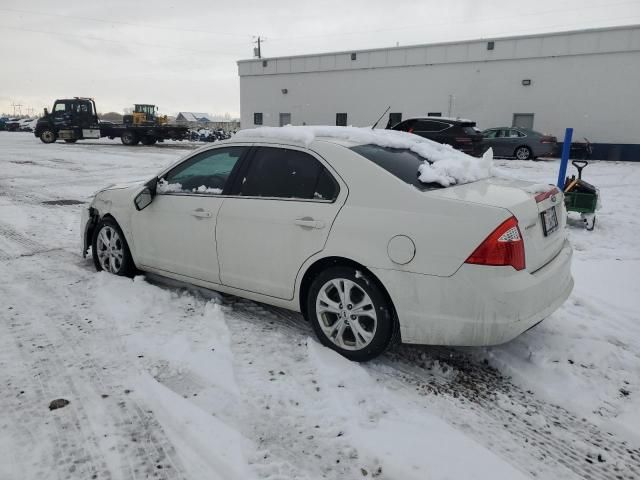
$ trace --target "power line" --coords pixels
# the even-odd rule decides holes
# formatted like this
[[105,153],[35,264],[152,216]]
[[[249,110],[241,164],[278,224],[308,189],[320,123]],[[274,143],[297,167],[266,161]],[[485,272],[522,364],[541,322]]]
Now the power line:
[[233,33],[183,28],[179,28],[159,25],[153,25],[141,23],[128,22],[102,19],[98,18],[52,13],[38,12],[9,8],[0,8],[0,11],[4,11],[27,14],[33,15],[50,16],[62,18],[66,18],[91,21],[109,24],[118,24],[130,26],[148,28],[170,30],[182,32],[186,32],[201,33],[211,35],[233,36],[234,37],[251,38],[251,35],[247,34]]
[[[339,37],[365,35],[373,33],[377,33],[406,30],[415,30],[419,29],[424,30],[429,27],[446,25],[447,27],[463,25],[473,25],[473,24],[507,20],[521,20],[524,15],[543,15],[555,13],[562,13],[574,11],[583,11],[588,9],[601,8],[607,8],[630,4],[635,5],[639,4],[637,0],[629,0],[621,2],[578,7],[569,9],[556,9],[517,15],[513,15],[498,17],[493,17],[469,21],[444,22],[442,21],[416,24],[386,28],[337,33],[298,36],[288,37],[269,37],[273,41],[287,41],[311,38],[316,38]],[[626,19],[627,17],[621,17]]]
[[44,34],[56,36],[68,37],[103,42],[118,44],[126,46],[135,45],[154,48],[179,50],[188,53],[197,53],[216,54],[227,55],[231,53],[228,51],[224,51],[204,50],[194,49],[190,47],[179,47],[167,45],[161,45],[132,41],[120,41],[85,35],[66,33],[48,31],[18,27],[4,25],[0,25],[0,29],[6,29],[23,31],[27,32]]

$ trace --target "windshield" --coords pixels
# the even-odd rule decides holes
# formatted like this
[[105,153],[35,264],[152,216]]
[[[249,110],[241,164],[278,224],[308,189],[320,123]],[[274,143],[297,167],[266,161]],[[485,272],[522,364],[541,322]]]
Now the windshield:
[[367,144],[349,148],[353,151],[373,162],[404,182],[413,186],[422,191],[443,187],[435,183],[424,183],[419,180],[419,167],[426,161],[424,158],[408,149],[400,149]]

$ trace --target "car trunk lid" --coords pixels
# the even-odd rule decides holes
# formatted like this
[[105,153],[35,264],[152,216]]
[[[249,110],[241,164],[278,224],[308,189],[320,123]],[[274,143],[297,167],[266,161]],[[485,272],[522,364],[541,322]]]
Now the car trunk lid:
[[[516,217],[524,241],[526,260],[526,270],[531,273],[541,268],[554,258],[560,252],[566,238],[565,224],[566,220],[566,212],[564,206],[563,194],[552,185],[537,185],[530,182],[493,177],[471,183],[425,192],[425,194],[494,207],[504,208]],[[543,216],[548,217],[547,224],[552,227],[554,214],[558,226],[550,231],[546,231]],[[488,231],[487,236],[492,232]]]

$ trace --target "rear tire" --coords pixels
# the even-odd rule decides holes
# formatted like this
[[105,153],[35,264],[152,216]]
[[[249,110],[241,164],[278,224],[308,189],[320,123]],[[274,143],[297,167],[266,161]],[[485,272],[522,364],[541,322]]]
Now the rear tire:
[[533,156],[532,152],[530,148],[526,146],[520,146],[514,150],[514,157],[519,160],[529,160],[533,158]]
[[145,136],[141,138],[141,143],[144,145],[154,145],[157,141],[158,140],[154,137],[149,136]]
[[309,289],[306,301],[306,316],[311,323],[318,338],[321,343],[351,360],[361,362],[370,360],[378,356],[390,345],[394,332],[393,309],[385,293],[371,276],[364,272],[359,272],[353,267],[336,266],[326,269],[316,276]]
[[50,129],[45,129],[47,130],[42,131],[39,138],[43,143],[48,144],[53,143],[57,140],[57,136],[54,131]]
[[104,270],[119,276],[126,276],[131,277],[135,275],[136,271],[135,265],[131,256],[129,248],[123,233],[116,221],[113,218],[108,217],[101,219],[94,231],[92,242],[92,254],[95,268],[98,272]]
[[125,145],[130,146],[134,146],[138,144],[139,140],[139,139],[136,133],[132,131],[128,130],[124,132],[123,131],[121,138],[121,142]]

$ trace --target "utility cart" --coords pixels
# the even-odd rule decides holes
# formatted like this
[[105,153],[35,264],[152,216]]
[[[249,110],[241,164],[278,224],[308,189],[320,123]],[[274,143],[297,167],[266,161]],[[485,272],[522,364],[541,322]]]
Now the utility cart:
[[577,161],[571,161],[578,172],[578,177],[573,176],[566,177],[564,187],[565,203],[567,211],[571,211],[580,213],[586,229],[590,231],[594,229],[596,221],[596,211],[599,207],[599,189],[585,181],[581,179],[582,171],[589,163],[586,161]]

